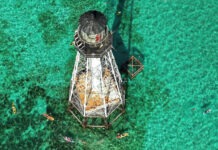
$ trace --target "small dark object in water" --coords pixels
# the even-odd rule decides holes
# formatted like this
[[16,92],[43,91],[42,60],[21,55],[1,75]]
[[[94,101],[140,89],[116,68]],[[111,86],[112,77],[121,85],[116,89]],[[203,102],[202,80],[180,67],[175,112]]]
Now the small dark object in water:
[[117,16],[121,15],[122,12],[121,11],[117,11],[116,14]]
[[192,108],[192,111],[195,111],[196,109],[197,108]]
[[210,113],[211,111],[211,109],[207,109],[209,110],[204,111],[204,114]]

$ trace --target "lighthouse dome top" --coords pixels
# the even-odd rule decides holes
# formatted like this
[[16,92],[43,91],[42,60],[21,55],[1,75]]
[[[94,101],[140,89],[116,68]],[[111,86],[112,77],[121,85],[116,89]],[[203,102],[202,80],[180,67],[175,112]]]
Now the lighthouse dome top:
[[91,10],[91,11],[86,12],[80,16],[78,29],[75,32],[74,38],[75,40],[75,46],[76,48],[79,52],[87,57],[98,58],[103,56],[107,51],[111,50],[112,44],[112,32],[110,32],[107,26],[107,20],[105,16],[100,12],[95,10]]
[[105,30],[107,22],[107,20],[105,16],[101,12],[94,10],[90,10],[92,11],[89,11],[81,15],[79,21],[80,27],[81,25],[81,30],[87,34],[88,35],[98,34]]

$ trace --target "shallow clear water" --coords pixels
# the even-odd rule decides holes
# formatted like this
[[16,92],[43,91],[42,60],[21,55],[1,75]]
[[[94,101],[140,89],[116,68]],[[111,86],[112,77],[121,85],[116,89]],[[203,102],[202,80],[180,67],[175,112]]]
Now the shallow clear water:
[[[47,0],[43,1],[3,0],[0,4],[0,41],[1,45],[0,52],[0,133],[1,149],[85,149],[108,149],[112,150],[133,149],[139,150],[144,149],[154,150],[158,149],[196,149],[218,149],[218,58],[218,1],[212,0],[197,0],[193,1],[163,0],[154,1],[132,0],[127,1],[107,0],[85,0],[81,2],[73,0]],[[126,111],[125,115],[115,122],[110,130],[98,129],[83,129],[70,114],[67,109],[69,87],[76,51],[70,44],[73,40],[74,31],[77,27],[79,16],[86,11],[93,9],[99,10],[107,16],[109,28],[115,31],[114,36],[115,57],[119,66],[132,55],[142,61],[145,69],[133,80],[128,80]],[[54,116],[55,122],[48,121],[41,115],[45,112]],[[128,132],[129,136],[122,139],[116,139],[117,132]],[[62,136],[68,136],[74,139],[76,143],[67,143],[63,141]],[[17,109],[17,114],[13,114],[11,108],[13,101]],[[122,15],[117,15],[116,11],[121,11]],[[210,113],[203,113],[210,108]]]

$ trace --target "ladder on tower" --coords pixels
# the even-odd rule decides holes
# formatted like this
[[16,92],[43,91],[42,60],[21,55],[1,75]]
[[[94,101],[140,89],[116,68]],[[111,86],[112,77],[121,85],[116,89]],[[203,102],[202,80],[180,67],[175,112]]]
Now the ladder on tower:
[[85,45],[83,41],[81,41],[78,35],[78,32],[75,32],[75,37],[74,35],[75,42],[75,46],[79,48],[80,49],[84,49],[85,47]]

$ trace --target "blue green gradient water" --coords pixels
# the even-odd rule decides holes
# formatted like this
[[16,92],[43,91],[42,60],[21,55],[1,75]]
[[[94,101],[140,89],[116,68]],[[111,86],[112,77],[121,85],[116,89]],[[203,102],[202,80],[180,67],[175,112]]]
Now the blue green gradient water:
[[[175,149],[182,150],[186,149],[195,150],[213,150],[218,149],[218,41],[218,0],[196,0],[192,1],[184,0],[160,0],[154,1],[134,0],[97,0],[85,0],[81,2],[74,0],[41,0],[37,1],[17,0],[2,0],[0,4],[0,106],[0,149],[6,150],[19,149],[25,150],[34,149],[73,149],[98,150],[103,149],[114,150],[143,149],[155,150],[164,149],[168,150]],[[118,50],[114,51],[118,64],[122,64],[126,56],[134,55],[143,62],[144,70],[134,79],[128,81],[126,114],[116,122],[110,130],[99,129],[83,129],[70,115],[66,109],[71,75],[75,59],[76,50],[69,45],[73,39],[74,30],[77,28],[79,16],[86,11],[93,9],[99,10],[107,16],[109,28],[116,30],[114,47]],[[76,143],[70,144],[62,141],[61,136],[68,136],[74,139]],[[122,139],[116,139],[117,132],[128,132],[129,136]],[[55,118],[54,122],[47,121],[42,115],[44,113],[50,114]],[[13,115],[11,107],[13,101],[17,108],[17,114]],[[122,15],[116,16],[116,10],[122,10]],[[207,109],[211,109],[211,113],[203,114]],[[123,54],[122,58],[117,57]]]

